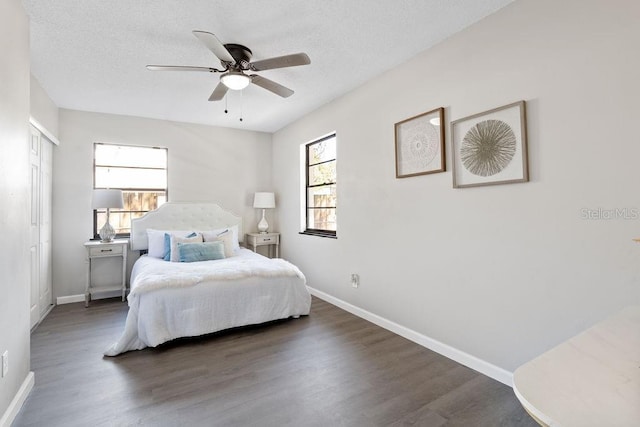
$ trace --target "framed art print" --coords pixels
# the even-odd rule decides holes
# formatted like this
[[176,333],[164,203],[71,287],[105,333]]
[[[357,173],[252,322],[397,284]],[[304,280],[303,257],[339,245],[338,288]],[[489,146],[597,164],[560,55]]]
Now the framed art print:
[[528,171],[526,125],[525,100],[514,103],[453,121],[451,123],[452,158],[453,170],[453,187],[457,188],[523,182],[528,181]]
[[396,168],[396,179],[445,171],[444,138],[444,109],[443,107],[404,120],[395,124],[395,146]]

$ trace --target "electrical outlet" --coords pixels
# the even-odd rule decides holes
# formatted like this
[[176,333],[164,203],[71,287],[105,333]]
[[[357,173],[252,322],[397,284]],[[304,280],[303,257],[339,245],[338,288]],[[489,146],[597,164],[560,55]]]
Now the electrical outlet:
[[8,354],[8,350],[6,350],[2,355],[2,377],[4,377],[8,374],[9,364]]
[[358,274],[353,273],[352,275],[351,273],[351,284],[353,288],[358,288],[359,284],[359,278]]

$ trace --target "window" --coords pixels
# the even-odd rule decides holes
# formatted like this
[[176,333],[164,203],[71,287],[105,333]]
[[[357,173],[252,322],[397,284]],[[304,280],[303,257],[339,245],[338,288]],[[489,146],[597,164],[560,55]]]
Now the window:
[[332,134],[316,141],[306,144],[305,149],[306,165],[305,169],[306,181],[306,200],[305,207],[306,217],[305,228],[303,233],[330,237],[336,237],[336,201],[337,197],[336,164],[336,135]]
[[[94,188],[114,188],[123,190],[124,209],[110,209],[110,223],[116,231],[118,237],[127,237],[130,233],[131,219],[140,217],[149,211],[155,209],[167,201],[167,163],[168,153],[166,148],[133,146],[99,143],[94,143]],[[94,210],[94,222],[93,227],[94,237],[98,237],[99,227],[106,222],[106,209]]]

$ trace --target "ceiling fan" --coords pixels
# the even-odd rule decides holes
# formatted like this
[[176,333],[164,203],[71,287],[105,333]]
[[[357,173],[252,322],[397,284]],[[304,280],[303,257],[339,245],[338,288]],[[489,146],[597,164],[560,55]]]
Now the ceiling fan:
[[276,82],[256,74],[245,74],[251,71],[255,72],[273,69],[310,64],[310,59],[306,53],[300,53],[275,57],[254,62],[250,62],[252,54],[251,50],[245,46],[238,44],[223,44],[213,33],[197,30],[192,33],[220,60],[223,70],[211,67],[185,66],[147,65],[147,69],[155,71],[199,71],[215,73],[221,73],[220,81],[209,98],[209,101],[218,101],[224,98],[228,90],[242,90],[250,84],[254,84],[282,97],[290,97],[294,91]]

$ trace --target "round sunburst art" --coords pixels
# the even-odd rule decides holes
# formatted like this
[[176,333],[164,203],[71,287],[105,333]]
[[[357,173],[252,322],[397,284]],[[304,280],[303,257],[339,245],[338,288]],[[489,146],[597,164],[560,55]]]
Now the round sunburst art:
[[468,171],[475,175],[485,177],[494,175],[500,172],[506,168],[512,160],[516,151],[516,137],[510,126],[506,123],[500,120],[487,120],[479,122],[475,125],[467,132],[462,141],[460,151],[461,162]]

